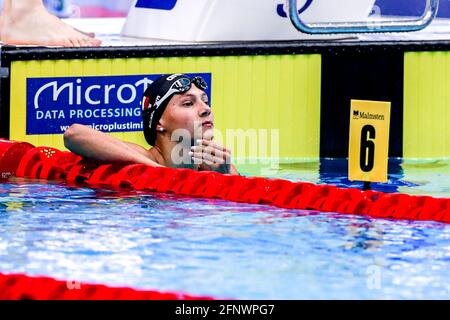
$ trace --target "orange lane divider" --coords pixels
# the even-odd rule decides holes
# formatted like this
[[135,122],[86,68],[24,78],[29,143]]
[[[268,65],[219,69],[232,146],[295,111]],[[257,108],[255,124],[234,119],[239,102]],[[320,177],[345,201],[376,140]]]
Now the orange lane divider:
[[363,191],[352,188],[339,188],[334,186],[256,177],[233,176],[212,172],[199,172],[188,169],[157,168],[139,164],[126,165],[100,164],[89,162],[74,154],[47,147],[39,147],[35,148],[28,144],[0,140],[0,171],[8,170],[19,177],[60,180],[70,183],[82,183],[92,186],[103,186],[118,187],[153,192],[159,192],[207,198],[214,198],[246,203],[274,205],[282,208],[311,210],[349,214],[364,215],[375,218],[403,219],[408,220],[429,220],[450,223],[450,199],[425,196],[415,196],[397,193],[389,194],[373,191]]
[[0,273],[0,300],[194,300],[213,300],[210,297],[194,296],[179,293],[137,290],[129,288],[123,287],[116,288],[103,285],[92,284],[88,284],[72,281],[62,281],[47,277],[32,277],[21,274],[4,274]]

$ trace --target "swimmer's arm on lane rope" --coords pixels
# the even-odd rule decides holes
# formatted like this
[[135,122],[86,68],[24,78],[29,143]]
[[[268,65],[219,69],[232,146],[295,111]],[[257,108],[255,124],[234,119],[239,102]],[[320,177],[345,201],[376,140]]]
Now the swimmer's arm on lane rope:
[[64,144],[70,151],[87,158],[106,163],[120,162],[127,163],[136,163],[154,166],[162,166],[149,158],[148,151],[141,147],[142,149],[138,151],[138,146],[133,144],[122,141],[109,135],[86,126],[78,124],[74,124],[68,128],[64,134]]

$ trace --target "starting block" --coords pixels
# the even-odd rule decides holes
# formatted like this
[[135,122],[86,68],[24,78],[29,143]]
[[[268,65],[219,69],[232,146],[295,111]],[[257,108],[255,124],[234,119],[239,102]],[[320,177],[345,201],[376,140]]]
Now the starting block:
[[[292,40],[311,39],[312,36],[297,31],[289,19],[287,1],[282,0],[145,0],[135,0],[130,10],[121,35],[133,37],[172,40],[191,42],[240,41],[281,40]],[[367,20],[376,0],[298,0],[299,15],[302,20],[308,23],[343,22],[358,22]]]

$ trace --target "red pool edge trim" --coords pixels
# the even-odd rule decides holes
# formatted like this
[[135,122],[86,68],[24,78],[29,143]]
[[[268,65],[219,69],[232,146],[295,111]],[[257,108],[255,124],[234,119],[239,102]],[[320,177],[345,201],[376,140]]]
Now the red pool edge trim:
[[[381,218],[403,220],[423,220],[450,223],[450,198],[438,198],[394,193],[390,194],[374,191],[363,191],[353,188],[341,188],[333,186],[258,177],[247,177],[235,175],[225,175],[214,172],[200,172],[189,169],[176,169],[161,167],[153,167],[140,164],[124,165],[102,164],[87,161],[70,152],[65,152],[49,147],[33,147],[28,143],[0,140],[0,170],[3,174],[6,168],[10,171],[6,174],[29,178],[63,181],[70,184],[80,184],[92,187],[104,187],[121,188],[151,192],[169,193],[186,196],[221,199],[236,202],[271,205],[283,208],[309,210],[368,216],[374,218]],[[14,148],[14,152],[9,151]]]
[[170,292],[148,291],[140,290],[124,287],[112,287],[96,284],[89,284],[70,280],[68,281],[57,280],[49,277],[33,277],[22,274],[6,274],[0,273],[0,300],[213,300],[213,298],[200,296],[193,296],[186,294]]

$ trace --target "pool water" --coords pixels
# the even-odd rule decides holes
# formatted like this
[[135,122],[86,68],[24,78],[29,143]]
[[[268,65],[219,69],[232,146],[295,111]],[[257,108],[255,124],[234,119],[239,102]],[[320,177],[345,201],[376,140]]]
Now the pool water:
[[[0,184],[0,272],[50,276],[60,279],[164,291],[172,291],[223,298],[257,299],[450,299],[450,225],[434,222],[393,221],[356,216],[283,209],[269,206],[240,204],[232,202],[129,191],[100,190],[12,178]],[[387,191],[408,191],[413,194],[422,192],[449,197],[448,179],[437,180],[438,175],[448,173],[448,168],[439,163],[438,170],[431,165],[415,165],[410,176],[401,170],[390,177]],[[283,165],[277,173],[279,177],[307,180],[320,183],[350,184],[343,175],[329,170],[327,174],[323,163]]]

